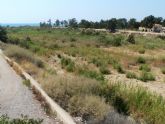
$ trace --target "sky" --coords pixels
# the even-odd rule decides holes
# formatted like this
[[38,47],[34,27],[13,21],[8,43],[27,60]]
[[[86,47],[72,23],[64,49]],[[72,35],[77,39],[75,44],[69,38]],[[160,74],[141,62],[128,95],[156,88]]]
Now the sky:
[[165,0],[0,0],[1,1],[0,14],[0,23],[36,23],[50,19],[54,20],[58,19],[62,20],[64,19],[77,18],[77,20],[85,19],[93,21],[98,21],[102,19],[109,19],[114,17],[117,18],[128,18],[126,19],[135,18],[139,20],[143,19],[146,16],[151,15],[151,14],[157,17],[161,17],[165,18]]

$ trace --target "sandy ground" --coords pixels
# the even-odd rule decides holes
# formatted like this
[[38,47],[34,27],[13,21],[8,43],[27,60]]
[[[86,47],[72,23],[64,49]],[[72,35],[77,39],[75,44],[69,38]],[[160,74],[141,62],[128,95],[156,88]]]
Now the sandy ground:
[[40,104],[39,101],[36,100],[34,95],[29,89],[29,88],[24,85],[23,85],[21,77],[17,75],[7,63],[4,59],[2,55],[0,53],[0,116],[6,114],[11,118],[17,118],[21,117],[21,114],[26,115],[30,118],[34,118],[35,119],[39,118],[44,120],[43,124],[55,124],[56,122],[56,120],[51,118],[47,116]]

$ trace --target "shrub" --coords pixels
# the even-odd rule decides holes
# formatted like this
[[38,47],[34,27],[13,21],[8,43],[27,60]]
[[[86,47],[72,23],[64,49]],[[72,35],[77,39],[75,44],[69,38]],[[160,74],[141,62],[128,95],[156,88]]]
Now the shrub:
[[118,37],[120,36],[116,37],[115,37],[112,43],[112,45],[117,47],[122,45],[122,37]]
[[20,44],[20,39],[18,38],[8,38],[7,43],[15,44],[16,45]]
[[151,68],[146,64],[144,64],[140,66],[139,69],[140,70],[148,72],[152,71],[151,70]]
[[125,73],[125,72],[121,65],[117,63],[114,63],[113,66],[115,70],[116,68],[117,72],[118,72],[122,74]]
[[142,81],[146,82],[149,81],[155,81],[155,77],[152,73],[144,71],[142,71],[142,72],[139,79]]
[[[55,76],[53,75],[43,79],[42,87],[43,85],[43,87],[50,97],[51,97],[65,109],[68,109],[69,100],[73,97],[76,96],[80,96],[84,95],[93,94],[97,93],[100,88],[100,83],[98,81],[91,79],[83,77],[72,77],[64,76],[66,77],[60,76]],[[77,114],[79,111],[75,106],[75,110],[77,111]]]
[[6,29],[0,26],[0,41],[4,42],[5,44],[7,42],[8,36],[7,38],[7,33]]
[[145,58],[141,57],[138,57],[137,59],[137,63],[143,64],[147,63],[146,62]]
[[61,62],[62,67],[66,69],[68,72],[74,72],[75,68],[75,64],[71,59],[62,57]]
[[[72,115],[76,116],[81,117],[85,120],[87,121],[90,120],[103,120],[108,113],[110,109],[109,110],[109,106],[105,103],[104,99],[101,98],[97,96],[91,96],[93,95],[87,96],[87,95],[85,96],[75,96],[71,98],[69,102],[68,109]],[[79,111],[77,114],[77,110]]]
[[165,69],[164,66],[161,70],[162,73],[165,74]]
[[131,114],[135,119],[139,119],[139,116],[145,123],[152,124],[164,124],[165,120],[164,116],[165,112],[165,101],[162,96],[157,95],[154,93],[150,92],[145,88],[137,86],[134,87],[134,86],[122,83],[111,83],[107,85],[109,86],[104,86],[104,88],[102,88],[101,96],[103,96],[106,100],[108,102],[112,103],[116,108],[118,110],[122,113]]
[[43,61],[35,56],[29,51],[23,48],[18,47],[18,46],[11,45],[6,49],[5,53],[7,56],[15,58],[17,61],[21,61],[25,60],[30,62],[34,64],[39,67],[43,68],[44,66],[44,65]]
[[31,83],[30,84],[30,80],[24,80],[23,83],[25,85],[28,87],[30,87]]
[[25,41],[31,41],[31,38],[29,36],[25,38]]
[[20,46],[25,48],[28,49],[30,48],[30,41],[25,40],[21,42],[20,41]]
[[21,116],[23,117],[15,119],[11,119],[6,115],[4,115],[0,117],[0,124],[40,124],[44,121],[40,119],[34,120],[36,119],[30,119],[26,116]]
[[70,42],[75,42],[77,40],[75,38],[71,37],[70,40]]
[[140,54],[144,54],[145,53],[145,49],[140,49],[139,52]]
[[129,43],[134,44],[135,44],[135,38],[133,34],[129,34],[127,40]]
[[101,68],[99,69],[101,73],[106,75],[107,74],[111,74],[110,70],[104,66],[101,66],[103,67],[99,67]]
[[137,77],[135,73],[131,72],[127,72],[126,77],[132,79],[136,79]]
[[100,59],[98,58],[93,58],[92,61],[92,63],[98,67],[102,66],[102,63]]
[[95,71],[90,70],[86,68],[81,69],[83,68],[79,68],[78,71],[79,74],[85,76],[85,77],[95,79],[99,81],[105,81],[104,75]]

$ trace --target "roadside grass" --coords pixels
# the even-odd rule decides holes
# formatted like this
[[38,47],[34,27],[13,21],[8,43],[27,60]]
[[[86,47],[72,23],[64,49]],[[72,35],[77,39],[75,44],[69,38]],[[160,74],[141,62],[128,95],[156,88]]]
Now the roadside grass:
[[[141,57],[137,57],[123,53],[116,54],[115,51],[108,52],[101,49],[101,46],[115,46],[115,48],[120,48],[124,47],[128,49],[137,52],[140,48],[144,49],[138,53],[142,54],[149,50],[165,49],[165,45],[163,40],[159,38],[153,38],[138,36],[134,36],[136,43],[134,44],[130,43],[128,44],[124,35],[120,36],[114,36],[111,34],[95,34],[95,32],[86,32],[83,34],[80,30],[64,29],[55,29],[49,30],[45,29],[21,28],[14,28],[8,31],[11,38],[19,38],[11,44],[17,44],[21,47],[16,47],[14,50],[10,49],[9,55],[18,60],[24,60],[33,64],[33,65],[26,68],[32,75],[34,74],[36,79],[40,81],[42,86],[51,97],[56,101],[65,109],[75,116],[80,116],[87,120],[95,118],[100,120],[107,116],[110,106],[113,106],[120,113],[133,116],[136,119],[144,119],[147,123],[156,124],[163,124],[165,121],[164,117],[165,113],[165,102],[161,96],[154,95],[143,88],[130,86],[130,87],[120,84],[110,84],[105,80],[104,75],[109,73],[108,67],[113,67],[120,73],[126,73],[127,78],[136,78],[145,82],[155,80],[155,76],[150,72],[150,68],[154,62],[158,62],[157,66],[163,66],[165,62],[163,58],[159,60],[149,61],[148,58]],[[42,57],[42,59],[46,61],[52,55],[57,51],[59,51],[72,56],[81,57],[89,63],[93,63],[99,70],[92,69],[87,66],[77,66],[76,62],[62,56],[58,56],[61,60],[61,64],[68,72],[72,72],[74,73],[73,77],[60,77],[51,71],[50,72],[44,68],[39,68],[41,64],[36,64],[37,58],[32,52]],[[126,70],[124,63],[130,63],[133,59],[136,64],[141,64],[141,75],[138,77],[133,73]],[[17,42],[23,42],[22,45]],[[145,65],[147,62],[148,66]],[[35,68],[32,67],[35,65]]]
[[35,56],[29,51],[23,48],[21,48],[18,46],[13,45],[9,45],[5,51],[5,54],[10,57],[13,58],[17,59],[15,60],[17,61],[21,61],[25,60],[23,61],[28,61],[36,65],[37,67],[44,68],[44,64],[43,61]]
[[26,116],[21,115],[23,116],[20,118],[15,119],[11,119],[6,115],[2,115],[4,116],[0,116],[0,124],[40,124],[44,121],[40,119],[31,119]]
[[100,90],[100,83],[97,81],[92,79],[81,77],[75,76],[77,77],[65,77],[55,76],[50,79],[42,84],[43,87],[49,95],[50,96],[66,110],[67,110],[72,114],[75,116],[79,116],[86,120],[93,119],[102,119],[106,116],[110,109],[108,104],[106,104],[103,98],[96,95],[95,95],[98,90],[99,88]]

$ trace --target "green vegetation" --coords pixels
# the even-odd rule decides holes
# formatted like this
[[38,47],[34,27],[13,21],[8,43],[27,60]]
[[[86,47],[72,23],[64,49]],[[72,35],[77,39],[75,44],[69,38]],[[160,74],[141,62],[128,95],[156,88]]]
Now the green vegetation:
[[160,96],[155,95],[149,92],[144,88],[140,87],[135,87],[123,85],[120,83],[116,84],[110,84],[102,89],[101,95],[104,96],[105,99],[113,105],[114,105],[119,112],[127,114],[133,114],[133,116],[139,118],[139,117],[144,119],[147,122],[145,123],[154,124],[164,124],[165,120],[164,116],[165,112],[165,103],[164,99]]
[[30,84],[30,80],[24,80],[23,83],[25,85],[28,87],[30,87],[31,83]]
[[142,71],[140,77],[139,78],[140,80],[145,82],[150,81],[155,81],[155,77],[152,73],[144,71]]
[[151,71],[151,68],[146,64],[142,64],[144,65],[140,65],[139,70],[149,72]]
[[137,62],[137,63],[141,64],[145,64],[146,63],[146,59],[143,57],[138,57]]
[[[151,72],[151,68],[157,68],[164,67],[165,63],[161,53],[165,48],[164,40],[156,37],[145,37],[136,35],[134,36],[128,36],[121,34],[113,34],[106,32],[98,32],[92,29],[76,29],[77,25],[75,20],[70,20],[74,28],[59,29],[41,28],[11,28],[7,29],[9,38],[8,44],[5,44],[3,48],[6,52],[5,52],[9,57],[13,58],[23,66],[25,70],[37,79],[48,94],[52,98],[60,105],[74,116],[81,116],[85,120],[98,120],[102,122],[107,116],[108,112],[110,112],[112,108],[125,115],[131,116],[137,120],[140,119],[144,119],[147,123],[156,124],[163,124],[164,120],[164,105],[165,101],[161,97],[154,95],[143,88],[127,86],[121,84],[123,83],[127,84],[127,82],[122,82],[118,84],[111,84],[111,79],[106,79],[106,75],[113,74],[110,76],[117,76],[120,72],[124,78],[125,75],[131,81],[135,81],[130,79],[138,79],[144,81],[144,82],[158,80],[155,76]],[[61,77],[54,66],[62,67],[66,77]],[[138,56],[137,52],[144,54],[146,50],[148,52],[144,55]],[[137,21],[132,19],[130,23]],[[28,80],[23,83],[28,84]],[[133,29],[135,26],[130,25]]]
[[126,75],[126,77],[132,79],[136,79],[137,77],[135,73],[133,72],[127,72]]
[[133,34],[130,34],[127,39],[128,42],[132,44],[135,44],[135,38]]
[[26,116],[22,116],[22,118],[18,119],[10,119],[8,116],[4,115],[5,116],[1,116],[0,119],[0,124],[40,124],[44,121],[40,119],[37,120],[33,119],[30,119]]
[[63,57],[61,60],[61,64],[64,69],[65,67],[67,71],[70,72],[74,72],[75,70],[75,64],[71,59],[65,58]]
[[141,54],[145,54],[145,50],[146,49],[143,48],[139,49],[138,53],[139,52]]
[[44,66],[44,64],[42,60],[36,57],[29,51],[23,48],[17,47],[19,46],[11,45],[6,49],[6,51],[5,52],[7,56],[15,58],[18,62],[19,61],[23,60],[31,62],[37,66],[41,68],[45,67]]

